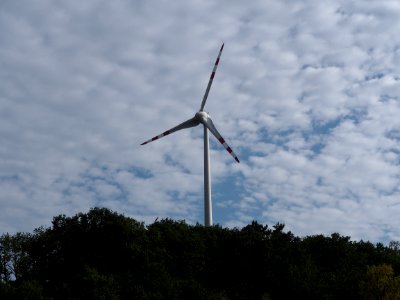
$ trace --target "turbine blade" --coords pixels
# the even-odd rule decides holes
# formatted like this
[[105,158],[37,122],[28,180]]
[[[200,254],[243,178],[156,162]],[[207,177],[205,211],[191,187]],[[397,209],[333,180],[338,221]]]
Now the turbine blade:
[[200,111],[203,111],[208,95],[213,81],[220,58],[222,51],[224,47],[224,42],[221,47],[217,58],[212,71],[209,81],[207,86],[206,91],[203,98],[201,106]]
[[151,142],[170,134],[179,130],[180,130],[197,126],[199,123],[199,121],[194,118],[192,118],[188,120],[166,131],[161,134],[154,137],[142,143],[141,145],[144,145]]
[[237,156],[224,139],[218,131],[212,121],[211,118],[207,118],[205,125],[218,140],[225,148],[228,152],[238,163],[240,162]]

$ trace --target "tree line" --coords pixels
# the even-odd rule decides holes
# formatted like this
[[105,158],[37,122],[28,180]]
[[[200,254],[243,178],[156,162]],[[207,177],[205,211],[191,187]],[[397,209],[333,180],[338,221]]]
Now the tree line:
[[69,217],[62,215],[54,217],[50,227],[36,229],[31,233],[3,234],[0,238],[0,299],[293,299],[297,298],[312,299],[400,299],[400,242],[392,242],[387,246],[366,241],[352,241],[350,237],[334,233],[329,236],[316,235],[299,238],[285,229],[282,223],[270,227],[254,221],[243,228],[224,228],[218,225],[206,227],[168,219],[158,220],[148,225],[105,208],[93,208],[88,212]]

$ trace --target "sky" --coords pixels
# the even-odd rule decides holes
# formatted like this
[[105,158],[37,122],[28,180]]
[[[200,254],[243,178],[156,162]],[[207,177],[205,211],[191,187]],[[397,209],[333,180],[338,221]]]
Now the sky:
[[199,109],[215,59],[223,42],[225,46],[205,108],[210,113],[217,128],[241,160],[238,165],[214,137],[210,136],[213,210],[214,224],[238,229],[254,220],[271,226],[279,222],[298,236],[338,233],[359,240],[387,243],[400,240],[400,1],[292,0],[216,1],[185,0],[169,1],[88,0],[84,1],[28,0],[1,0],[0,8],[0,233],[30,232],[40,226],[50,226],[52,217],[60,214],[71,215],[97,207],[106,207],[150,225],[157,217],[184,220],[190,224],[203,223],[203,131],[201,126],[181,131],[141,147],[142,142],[192,117]]

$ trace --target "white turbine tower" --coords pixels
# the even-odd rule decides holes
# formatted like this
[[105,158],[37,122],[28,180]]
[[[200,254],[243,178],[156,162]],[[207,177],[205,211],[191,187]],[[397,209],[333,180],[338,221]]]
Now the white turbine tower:
[[204,202],[205,226],[212,226],[212,213],[211,194],[210,171],[209,139],[208,134],[209,129],[211,132],[226,149],[239,164],[239,159],[223,138],[214,125],[209,114],[203,111],[215,74],[224,45],[222,44],[211,74],[201,105],[200,110],[196,113],[194,117],[188,120],[141,144],[142,146],[179,130],[194,127],[201,123],[204,127]]

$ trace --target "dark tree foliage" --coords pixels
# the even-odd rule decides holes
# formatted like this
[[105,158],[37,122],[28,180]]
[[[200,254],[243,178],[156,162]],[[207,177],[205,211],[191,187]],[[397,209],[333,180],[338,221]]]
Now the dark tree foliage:
[[219,226],[205,227],[201,225],[189,225],[184,222],[165,219],[146,226],[142,223],[104,208],[93,208],[87,213],[80,213],[72,217],[62,215],[54,217],[51,228],[38,228],[32,233],[3,234],[0,238],[0,299],[292,299],[296,298],[315,299],[397,299],[400,295],[400,242],[391,242],[388,247],[363,241],[356,242],[347,237],[335,233],[330,236],[317,235],[300,238],[284,230],[284,225],[279,223],[270,228],[255,221],[241,229],[230,229]]

